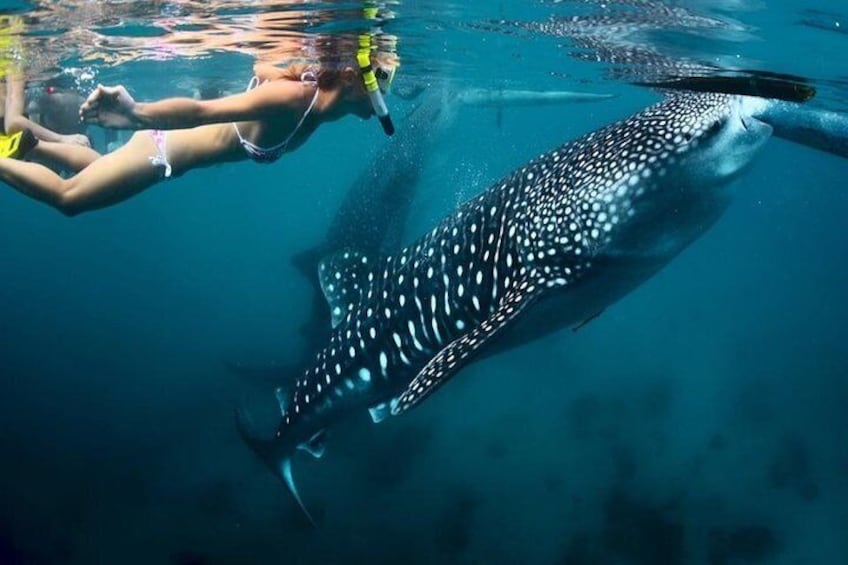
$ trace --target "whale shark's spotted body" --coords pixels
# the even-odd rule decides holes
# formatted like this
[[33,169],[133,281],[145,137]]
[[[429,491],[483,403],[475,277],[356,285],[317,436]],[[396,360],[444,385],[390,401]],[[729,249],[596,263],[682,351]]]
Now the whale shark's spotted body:
[[[375,421],[409,410],[435,390],[496,335],[521,319],[531,323],[512,328],[512,338],[520,340],[588,319],[653,274],[714,223],[730,201],[725,186],[743,170],[772,131],[752,116],[762,103],[740,96],[713,94],[678,94],[625,120],[582,137],[531,162],[461,207],[415,243],[389,258],[372,258],[347,250],[325,260],[320,267],[321,284],[332,310],[333,335],[310,369],[278,393],[282,420],[274,438],[260,439],[243,416],[238,421],[244,438],[284,479],[296,498],[290,460],[297,447],[320,456],[324,431],[340,417],[369,408]],[[545,300],[547,307],[529,308]]]
[[291,343],[286,346],[287,356],[284,363],[259,364],[226,362],[229,369],[255,384],[277,387],[281,379],[286,379],[312,361],[315,350],[323,346],[330,333],[326,323],[327,304],[315,279],[317,263],[330,252],[355,244],[358,251],[374,255],[380,254],[382,250],[396,250],[400,245],[421,174],[440,140],[462,106],[505,108],[597,102],[608,99],[613,95],[566,91],[549,91],[466,89],[454,90],[447,84],[428,86],[418,98],[417,105],[402,121],[402,126],[374,156],[348,190],[322,241],[315,246],[298,253],[292,261],[313,286],[311,314],[300,328],[301,347],[294,349]]

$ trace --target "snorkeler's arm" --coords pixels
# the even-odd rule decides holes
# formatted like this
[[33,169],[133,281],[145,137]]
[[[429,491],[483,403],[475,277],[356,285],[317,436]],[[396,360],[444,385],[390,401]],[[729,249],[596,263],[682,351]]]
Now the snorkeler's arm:
[[283,106],[295,107],[304,94],[301,82],[281,80],[264,84],[244,93],[211,100],[196,100],[192,98],[171,98],[149,103],[135,102],[123,86],[109,87],[100,86],[89,97],[80,109],[81,118],[88,123],[94,123],[105,127],[137,129],[183,129],[207,124],[237,121],[259,120],[279,112]]

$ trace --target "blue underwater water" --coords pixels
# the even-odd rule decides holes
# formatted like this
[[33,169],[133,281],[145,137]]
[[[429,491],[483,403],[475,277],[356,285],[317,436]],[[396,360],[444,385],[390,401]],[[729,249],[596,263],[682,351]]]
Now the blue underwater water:
[[[845,345],[848,300],[847,191],[848,160],[775,138],[734,188],[734,202],[719,222],[661,272],[576,332],[564,330],[508,352],[474,362],[413,412],[374,426],[366,412],[334,427],[322,460],[299,453],[294,467],[300,492],[319,525],[311,527],[279,481],[243,443],[234,426],[234,406],[273,407],[270,389],[227,369],[226,362],[286,364],[308,346],[300,328],[311,319],[312,284],[292,265],[292,258],[321,242],[355,180],[369,167],[389,142],[374,120],[345,119],[322,127],[306,145],[269,167],[245,162],[198,170],[161,184],[118,206],[70,219],[3,186],[0,192],[0,564],[461,563],[620,564],[848,563],[848,416],[848,349]],[[455,207],[533,157],[661,99],[657,92],[606,76],[607,63],[575,59],[568,39],[504,27],[502,21],[544,22],[553,15],[588,13],[592,2],[443,2],[391,3],[402,65],[396,85],[573,90],[616,95],[595,103],[512,108],[448,107],[420,163],[415,186],[404,185],[412,202],[402,242],[413,241]],[[675,54],[810,78],[821,94],[811,103],[836,112],[846,111],[844,58],[848,12],[837,1],[666,2],[741,23],[722,35],[655,30],[649,36]],[[136,60],[114,67],[69,56],[63,64],[94,74],[80,84],[123,82],[142,100],[185,93],[207,76],[243,85],[250,79],[249,56],[217,53],[196,59]],[[399,131],[417,101],[388,96]],[[0,8],[25,14],[34,4],[0,2]]]

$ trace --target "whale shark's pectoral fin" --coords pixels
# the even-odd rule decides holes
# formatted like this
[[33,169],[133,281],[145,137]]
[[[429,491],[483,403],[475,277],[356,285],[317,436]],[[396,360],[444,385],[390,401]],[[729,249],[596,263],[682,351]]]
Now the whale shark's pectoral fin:
[[461,369],[483,345],[507,327],[539,294],[539,285],[525,281],[512,288],[504,297],[499,306],[488,318],[459,338],[453,341],[440,351],[418,374],[392,407],[392,414],[397,415],[405,412],[418,404]]
[[326,450],[325,440],[326,438],[326,430],[321,430],[310,438],[310,440],[302,444],[298,445],[298,449],[305,451],[317,459],[320,459],[324,454]]
[[380,423],[392,415],[392,409],[397,403],[397,399],[393,398],[391,401],[378,404],[369,408],[369,413],[374,424]]
[[371,262],[366,255],[352,251],[342,251],[325,258],[319,265],[319,279],[321,288],[330,307],[332,327],[337,327],[361,300],[363,291],[373,287],[375,276],[371,270]]

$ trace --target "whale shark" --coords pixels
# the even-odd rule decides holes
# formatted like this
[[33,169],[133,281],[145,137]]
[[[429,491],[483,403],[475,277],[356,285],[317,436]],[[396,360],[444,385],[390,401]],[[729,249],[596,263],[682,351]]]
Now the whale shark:
[[455,121],[458,111],[463,107],[508,108],[601,102],[613,98],[611,94],[555,90],[541,91],[506,89],[456,88],[445,82],[420,90],[416,106],[402,119],[395,135],[387,140],[352,183],[321,241],[294,256],[291,262],[311,285],[310,309],[299,329],[303,344],[296,349],[288,346],[286,361],[261,362],[225,361],[225,366],[246,381],[267,388],[276,387],[294,371],[308,363],[313,352],[325,342],[329,335],[329,328],[325,321],[329,315],[329,309],[324,299],[316,273],[320,260],[331,253],[355,243],[357,250],[365,254],[378,255],[401,246],[411,206],[415,198],[421,173],[425,170],[437,144]]
[[368,411],[375,423],[405,413],[428,397],[479,356],[588,320],[654,275],[713,225],[732,201],[731,183],[746,170],[772,133],[772,127],[756,117],[769,105],[760,99],[738,95],[677,92],[633,116],[590,133],[538,157],[462,205],[428,233],[390,256],[374,257],[349,248],[323,259],[319,268],[320,284],[330,308],[332,331],[308,367],[276,390],[280,419],[277,431],[267,438],[256,429],[248,413],[236,410],[236,423],[243,439],[283,482],[305,513],[309,515],[296,487],[291,462],[298,449],[320,458],[329,428],[348,416]]

